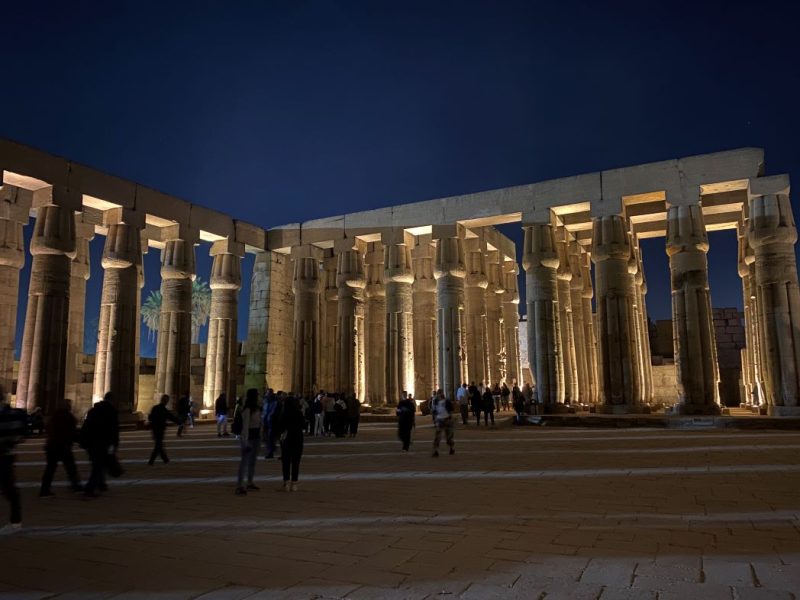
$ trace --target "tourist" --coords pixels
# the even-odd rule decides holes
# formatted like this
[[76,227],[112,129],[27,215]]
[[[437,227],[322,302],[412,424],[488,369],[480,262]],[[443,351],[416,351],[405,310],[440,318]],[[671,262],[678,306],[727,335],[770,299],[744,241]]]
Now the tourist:
[[312,406],[306,398],[301,395],[298,399],[299,407],[304,417],[304,434],[313,435],[314,419]]
[[523,386],[522,391],[522,395],[524,403],[524,409],[527,414],[532,414],[536,407],[532,404],[533,400],[533,391],[529,383],[526,382]]
[[225,392],[221,393],[215,402],[215,412],[217,427],[217,433],[218,437],[229,436],[228,429],[228,404]]
[[312,409],[314,416],[314,425],[313,436],[324,436],[324,405],[325,393],[322,389],[316,397],[315,397]]
[[361,405],[359,401],[353,393],[347,395],[346,403],[347,407],[348,429],[349,437],[353,438],[357,435],[360,418]]
[[51,487],[53,477],[59,462],[63,464],[70,482],[72,491],[78,492],[83,490],[76,467],[72,447],[77,437],[77,420],[71,410],[71,400],[65,399],[61,405],[54,412],[46,428],[47,438],[45,443],[46,465],[42,479],[39,496],[45,498],[54,496]]
[[501,405],[503,410],[506,411],[510,410],[510,405],[509,398],[511,393],[508,386],[507,386],[506,382],[503,382],[500,392],[501,400]]
[[348,410],[347,405],[342,394],[337,396],[334,402],[333,432],[337,438],[345,436],[345,432],[347,421]]
[[524,405],[524,399],[522,394],[517,386],[515,384],[513,395],[513,407],[516,414],[516,418],[515,420],[516,424],[521,425],[523,421]]
[[[180,426],[180,420],[166,407],[170,399],[168,394],[163,394],[160,399],[159,403],[153,406],[148,416],[148,421],[151,429],[154,442],[154,447],[149,458],[148,465],[153,466],[156,458],[160,456],[164,464],[169,463],[169,459],[166,454],[163,444],[167,422],[172,421]],[[224,398],[224,394],[220,397]]]
[[332,436],[336,411],[336,400],[339,395],[337,394],[330,395],[330,394],[323,397],[324,419],[323,417],[325,434],[327,436]]
[[33,436],[35,431],[38,435],[41,435],[45,429],[45,422],[43,416],[42,408],[37,406],[32,412],[28,418],[28,434]]
[[[258,391],[255,387],[247,390],[244,405],[241,412],[241,426],[240,441],[241,455],[238,473],[237,486],[235,491],[236,495],[246,495],[248,490],[256,491],[260,489],[253,482],[256,459],[263,434],[262,420],[258,404]],[[243,486],[245,470],[247,471],[247,486]]]
[[495,406],[495,411],[500,413],[501,407],[501,390],[499,384],[496,382],[491,391],[494,400]]
[[396,413],[398,420],[398,436],[402,443],[402,447],[403,451],[408,451],[411,443],[411,433],[415,425],[415,416],[416,408],[413,402],[408,398],[407,393],[403,390],[402,397],[396,408]]
[[24,438],[27,427],[27,416],[24,410],[12,408],[4,399],[6,394],[0,388],[0,490],[10,505],[10,517],[9,524],[0,529],[0,533],[14,533],[22,527],[22,515],[20,494],[16,483],[14,465],[14,449]]
[[495,408],[495,398],[490,388],[487,386],[483,392],[482,403],[484,418],[484,424],[488,427],[490,418],[493,427],[495,424],[494,416]]
[[[237,423],[237,419],[240,419],[240,415],[243,407],[243,399],[237,396],[235,404],[233,408],[233,424],[235,425]],[[241,436],[239,431],[234,430],[234,426],[231,427],[232,432],[235,436],[236,440],[240,440]]]
[[276,437],[274,425],[279,403],[278,398],[274,393],[271,387],[269,388],[264,398],[264,402],[262,408],[262,421],[265,440],[265,458],[270,459],[274,457],[274,453],[276,442]]
[[463,426],[464,425],[468,425],[469,411],[469,396],[466,382],[464,383],[458,388],[456,395],[456,400],[459,407]]
[[472,411],[476,419],[476,425],[480,426],[480,418],[483,404],[482,393],[473,381],[468,390],[469,393]]
[[292,491],[297,491],[300,463],[303,451],[303,415],[300,410],[298,401],[294,396],[288,396],[285,401],[281,417],[279,421],[278,428],[280,435],[283,482],[283,490],[287,492]]
[[442,390],[438,390],[436,401],[432,408],[432,414],[434,415],[435,433],[432,457],[439,457],[438,450],[442,434],[445,434],[447,444],[450,448],[450,455],[454,454],[454,427],[452,417],[453,406],[450,400],[446,399]]
[[105,480],[106,470],[117,464],[115,452],[119,444],[119,424],[117,410],[113,405],[111,392],[107,392],[101,401],[97,402],[88,412],[80,432],[81,445],[88,453],[91,463],[91,473],[83,492],[88,497],[95,497],[98,491],[103,492],[107,490],[107,485]]
[[177,436],[181,437],[184,431],[186,423],[189,419],[191,408],[189,393],[187,392],[179,398],[176,407],[177,416],[180,421],[177,431]]

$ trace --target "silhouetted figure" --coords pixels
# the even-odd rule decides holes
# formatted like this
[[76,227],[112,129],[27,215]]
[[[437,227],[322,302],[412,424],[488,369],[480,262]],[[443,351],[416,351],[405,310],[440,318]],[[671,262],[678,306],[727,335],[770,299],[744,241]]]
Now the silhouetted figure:
[[189,394],[188,391],[177,400],[176,410],[179,421],[177,432],[177,436],[181,437],[185,429],[186,424],[190,417],[191,405]]
[[456,395],[456,400],[459,406],[463,426],[468,424],[470,399],[467,384],[463,383],[458,389]]
[[[259,489],[253,481],[256,460],[263,432],[261,413],[258,404],[258,390],[254,388],[247,389],[244,405],[241,411],[241,426],[240,441],[241,455],[238,473],[237,485],[235,493],[239,495],[246,495],[248,490],[255,491]],[[247,475],[247,486],[244,486],[245,470]]]
[[468,387],[468,393],[469,393],[472,411],[476,419],[476,425],[480,426],[480,419],[483,403],[482,394],[474,382]]
[[402,443],[402,449],[408,452],[411,441],[411,433],[415,425],[415,418],[416,406],[407,396],[404,390],[402,399],[398,403],[396,410],[396,414],[398,419],[398,436]]
[[21,528],[22,515],[20,495],[16,483],[14,465],[14,447],[23,440],[27,427],[27,415],[24,410],[11,408],[3,399],[5,396],[4,392],[0,387],[0,491],[10,504],[10,521],[8,525],[0,529],[0,533],[13,533]]
[[46,464],[42,479],[39,497],[54,497],[51,487],[53,477],[59,462],[63,464],[70,482],[72,491],[78,492],[83,490],[76,467],[72,447],[77,438],[78,433],[77,420],[71,410],[71,400],[65,399],[60,407],[56,409],[46,427],[47,437],[45,444]]
[[495,399],[491,390],[487,387],[483,393],[482,401],[483,401],[484,422],[485,426],[489,426],[489,421],[491,418],[491,425],[495,424],[494,416],[495,408]]
[[105,394],[103,400],[95,404],[88,412],[80,433],[81,446],[87,451],[91,462],[91,473],[85,488],[85,496],[94,497],[98,491],[102,492],[107,490],[105,474],[110,462],[109,457],[119,445],[119,426],[117,410],[112,403],[112,396],[110,392]]
[[156,457],[160,456],[164,463],[170,463],[163,446],[165,433],[168,421],[171,421],[180,426],[180,419],[168,410],[169,396],[165,394],[161,396],[159,403],[153,406],[148,417],[154,441],[154,446],[149,459],[148,464],[152,466],[154,464]]
[[283,483],[284,491],[296,491],[304,443],[303,435],[304,417],[301,411],[296,397],[290,396],[285,399],[282,412],[277,427],[280,436]]
[[229,436],[227,423],[228,411],[228,402],[225,394],[221,393],[215,402],[215,412],[217,427],[217,431],[218,437]]
[[447,443],[450,447],[450,454],[454,454],[454,426],[452,417],[453,405],[449,399],[446,399],[442,390],[438,390],[436,400],[432,408],[432,412],[436,429],[433,445],[433,457],[439,457],[438,449],[442,434],[445,435]]
[[264,398],[264,403],[262,409],[262,414],[263,428],[266,445],[265,452],[265,458],[269,459],[273,458],[276,445],[276,440],[275,421],[279,406],[279,402],[278,398],[270,387],[267,392]]
[[346,396],[347,414],[347,426],[349,437],[356,437],[360,420],[361,404],[354,394],[351,393]]

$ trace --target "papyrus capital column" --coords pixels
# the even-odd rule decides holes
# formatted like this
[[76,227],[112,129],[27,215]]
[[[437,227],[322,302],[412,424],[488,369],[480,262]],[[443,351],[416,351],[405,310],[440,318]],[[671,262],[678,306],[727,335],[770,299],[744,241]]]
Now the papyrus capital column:
[[320,350],[320,385],[324,390],[333,391],[338,389],[336,381],[336,358],[338,350],[337,331],[337,324],[338,318],[337,314],[338,292],[336,276],[337,264],[337,258],[332,249],[326,249],[322,261],[322,275],[323,279],[322,288],[322,311],[321,315],[322,327]]
[[498,250],[488,250],[486,254],[487,280],[488,284],[486,290],[486,316],[487,338],[486,345],[487,349],[488,369],[487,378],[492,385],[498,384],[506,378],[505,360],[503,313],[502,306],[502,298],[504,281],[502,266],[502,256]]
[[569,234],[564,226],[555,227],[556,246],[559,262],[556,272],[558,289],[559,329],[561,341],[563,374],[564,374],[564,401],[568,404],[578,404],[579,388],[578,369],[576,353],[571,295],[571,281],[573,276],[568,257]]
[[583,313],[582,295],[585,285],[583,278],[583,273],[580,246],[572,239],[566,246],[566,257],[571,276],[569,283],[569,289],[573,334],[578,391],[577,400],[582,404],[591,404],[591,399],[588,362],[589,346],[586,340]]
[[211,247],[210,255],[213,259],[210,280],[211,300],[204,381],[203,405],[206,410],[212,411],[217,397],[224,392],[229,402],[236,394],[236,380],[238,337],[238,299],[241,286],[241,261],[244,256],[244,244],[227,239],[214,242]]
[[647,404],[651,403],[653,398],[652,364],[646,303],[645,298],[647,291],[647,284],[643,267],[642,253],[638,238],[635,233],[631,231],[632,249],[632,260],[635,260],[634,289],[635,306],[636,306],[638,350],[640,382],[640,392],[642,401]]
[[778,192],[752,197],[749,204],[748,240],[754,251],[754,272],[763,336],[763,357],[762,374],[764,381],[764,391],[770,413],[781,415],[800,415],[800,295],[794,246],[798,239],[787,188]]
[[78,414],[82,414],[90,407],[91,399],[88,394],[81,398],[79,385],[83,376],[81,366],[84,350],[85,315],[86,297],[86,283],[90,276],[90,259],[89,244],[95,235],[94,224],[85,220],[85,214],[76,212],[74,216],[75,220],[76,244],[76,254],[71,263],[70,296],[70,309],[68,327],[68,335],[65,380],[65,397],[71,399],[73,408]]
[[670,260],[674,338],[674,352],[679,394],[679,410],[685,414],[713,414],[719,412],[718,383],[719,379],[709,286],[707,261],[708,241],[700,204],[685,206],[673,206],[668,209],[666,250]]
[[503,274],[503,288],[502,301],[504,350],[505,354],[505,381],[510,388],[515,383],[521,385],[519,345],[519,316],[518,307],[520,300],[518,285],[518,275],[519,269],[516,260],[503,260],[502,266]]
[[64,396],[71,268],[71,262],[76,253],[74,212],[70,207],[44,203],[36,208],[36,218],[30,244],[30,251],[33,256],[17,389],[17,405],[29,411],[41,406],[45,413],[50,413]]
[[561,343],[559,331],[558,304],[558,285],[556,269],[559,265],[559,261],[553,227],[550,222],[524,224],[523,265],[526,271],[527,339],[529,360],[538,395],[539,401],[547,407],[564,402],[564,383],[561,359]]
[[447,398],[454,401],[456,390],[467,379],[467,366],[466,343],[463,319],[464,307],[464,280],[467,275],[463,242],[464,230],[459,224],[451,226],[434,226],[432,236],[436,243],[436,251],[434,265],[434,273],[437,283],[437,325],[439,369],[439,386]]
[[318,377],[320,295],[320,261],[323,252],[315,247],[307,245],[294,247],[292,251],[293,270],[292,287],[294,294],[294,346],[292,376],[292,392],[307,397],[313,396],[318,387]]
[[414,237],[411,253],[413,273],[412,296],[413,314],[414,388],[415,396],[425,399],[429,398],[439,382],[437,369],[438,351],[438,335],[436,323],[437,307],[436,293],[437,285],[434,273],[435,245],[429,233]]
[[337,384],[339,393],[353,393],[358,399],[363,401],[366,384],[365,361],[365,320],[364,289],[366,285],[363,244],[354,238],[346,238],[335,243],[334,250],[337,254],[338,318],[338,327]]
[[468,381],[477,385],[484,383],[489,384],[487,337],[486,292],[488,285],[486,262],[486,243],[480,231],[481,237],[468,238],[464,240],[465,264],[466,268],[465,287],[465,305],[467,352],[467,369]]
[[162,303],[160,315],[157,348],[155,398],[166,394],[175,399],[190,392],[190,368],[192,313],[192,282],[195,277],[195,264],[194,245],[198,233],[182,225],[167,226],[162,233],[165,244],[161,252],[161,285]]
[[387,403],[386,392],[386,292],[384,282],[384,250],[381,242],[368,242],[364,258],[366,283],[365,289],[366,305],[365,321],[366,326],[365,336],[366,402],[371,405],[381,405]]
[[414,274],[412,269],[411,248],[413,244],[413,236],[400,229],[382,232],[382,242],[384,250],[383,266],[386,297],[385,332],[385,365],[386,400],[393,404],[399,401],[404,390],[414,394],[414,334],[412,288]]
[[589,252],[583,252],[580,258],[583,289],[581,296],[582,300],[582,312],[584,331],[584,336],[587,352],[587,371],[589,382],[589,404],[598,404],[599,398],[598,350],[592,303],[594,292],[591,271],[591,260]]

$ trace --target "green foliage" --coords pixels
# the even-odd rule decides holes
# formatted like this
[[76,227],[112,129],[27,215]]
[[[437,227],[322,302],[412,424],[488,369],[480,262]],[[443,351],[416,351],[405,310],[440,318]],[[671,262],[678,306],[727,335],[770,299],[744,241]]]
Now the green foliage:
[[[198,276],[192,283],[192,343],[198,343],[200,330],[206,324],[210,314],[211,300],[211,291],[207,283]],[[148,330],[148,336],[150,340],[154,340],[158,332],[159,327],[162,298],[160,290],[153,290],[141,307],[141,314],[143,323]]]

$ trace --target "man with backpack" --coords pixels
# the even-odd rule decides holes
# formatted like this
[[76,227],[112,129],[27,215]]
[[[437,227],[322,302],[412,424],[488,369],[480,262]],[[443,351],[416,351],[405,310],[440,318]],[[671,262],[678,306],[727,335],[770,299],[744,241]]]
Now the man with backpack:
[[441,389],[437,391],[436,400],[433,404],[432,410],[435,426],[435,433],[432,457],[439,457],[438,449],[443,432],[445,435],[447,444],[450,448],[449,454],[455,454],[454,447],[454,427],[452,415],[453,409],[453,404],[451,400],[445,398],[443,391]]

